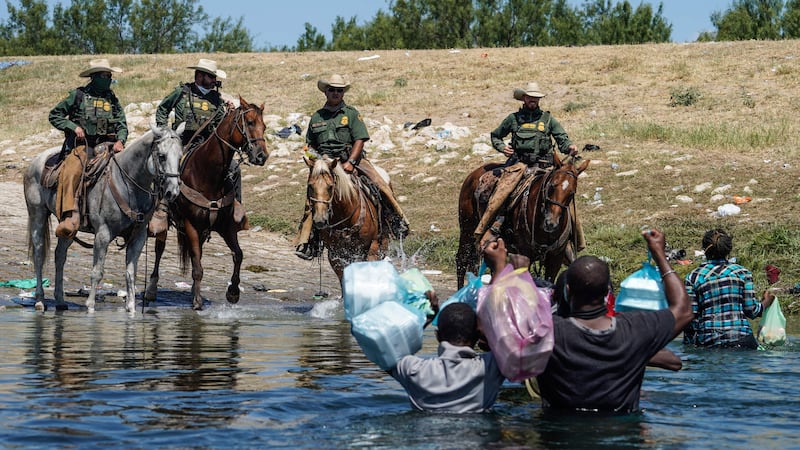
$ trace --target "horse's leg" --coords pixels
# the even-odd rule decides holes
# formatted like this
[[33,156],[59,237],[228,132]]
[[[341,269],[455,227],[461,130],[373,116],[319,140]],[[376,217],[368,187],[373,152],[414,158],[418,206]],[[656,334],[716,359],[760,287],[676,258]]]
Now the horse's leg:
[[90,276],[90,288],[89,295],[86,301],[86,307],[90,313],[94,312],[97,289],[98,285],[102,279],[104,272],[104,264],[109,244],[111,240],[109,231],[107,227],[103,225],[96,232],[93,244],[93,264]]
[[56,248],[54,253],[55,257],[55,279],[54,294],[56,305],[56,310],[58,311],[67,309],[67,305],[64,299],[64,285],[63,281],[64,277],[64,268],[68,249],[72,242],[72,240],[58,238]]
[[35,308],[43,312],[46,308],[44,304],[45,297],[42,282],[44,261],[47,248],[49,244],[49,219],[50,213],[43,204],[38,207],[29,207],[28,212],[29,248],[32,254],[36,280],[35,301],[36,299]]
[[135,312],[135,285],[138,261],[147,238],[146,224],[141,226],[131,232],[131,237],[126,249],[126,271],[125,275],[126,279],[127,296],[125,306],[126,311],[131,314]]
[[166,247],[167,231],[158,234],[155,238],[155,260],[153,270],[149,278],[143,298],[145,302],[152,302],[156,301],[160,270],[160,262]]
[[226,292],[226,298],[229,303],[238,303],[240,296],[240,290],[239,286],[240,282],[240,270],[243,259],[243,253],[239,244],[237,232],[233,227],[233,223],[227,229],[226,233],[221,235],[232,253],[234,268],[229,285]]
[[544,273],[545,279],[553,283],[562,265],[565,260],[565,253],[564,249],[553,252],[548,252],[546,255],[543,263],[544,267]]
[[184,245],[188,246],[188,252],[190,256],[192,267],[192,275],[193,283],[192,287],[193,305],[194,310],[203,310],[203,299],[201,295],[201,285],[203,276],[202,257],[202,242],[198,232],[195,228],[189,221],[185,221],[185,225],[184,230],[185,234],[184,239]]

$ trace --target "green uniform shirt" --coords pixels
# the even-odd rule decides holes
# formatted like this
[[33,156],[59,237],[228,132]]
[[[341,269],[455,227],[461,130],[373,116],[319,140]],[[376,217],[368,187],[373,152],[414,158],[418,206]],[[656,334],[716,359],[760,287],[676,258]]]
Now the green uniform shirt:
[[197,87],[195,83],[186,83],[178,87],[161,101],[156,112],[156,125],[163,127],[167,125],[169,114],[173,109],[175,113],[173,129],[177,129],[180,123],[185,122],[184,137],[184,144],[207,120],[211,119],[209,132],[203,134],[207,137],[222,120],[226,112],[225,104],[222,100],[220,93],[213,89],[206,94],[202,93]]
[[[75,129],[79,126],[83,129],[87,137],[94,138],[110,135],[116,136],[116,140],[126,143],[128,131],[125,113],[113,91],[109,90],[103,92],[99,92],[87,86],[79,89],[83,91],[82,98],[79,105],[77,89],[70,91],[67,97],[57,104],[49,113],[49,121],[55,128],[68,134],[74,134]],[[97,142],[104,142],[106,139],[98,139]]]
[[[518,111],[507,116],[500,125],[499,127],[494,130],[490,134],[492,145],[497,151],[502,152],[506,145],[503,139],[510,134],[512,134],[512,147],[517,139],[517,133],[521,130],[530,128],[538,130],[545,136],[554,138],[560,152],[564,154],[569,154],[569,147],[572,143],[567,134],[559,122],[548,113],[543,117],[544,112],[539,108],[532,110],[523,107]],[[552,144],[549,144],[550,149],[538,156],[547,156],[552,154]],[[515,153],[523,153],[525,150],[515,148]]]
[[[349,150],[357,140],[369,140],[369,134],[359,112],[351,106],[345,105],[334,111],[324,108],[315,112],[311,118],[306,138],[307,144],[321,154],[336,157],[349,157]],[[347,154],[342,155],[343,151]]]

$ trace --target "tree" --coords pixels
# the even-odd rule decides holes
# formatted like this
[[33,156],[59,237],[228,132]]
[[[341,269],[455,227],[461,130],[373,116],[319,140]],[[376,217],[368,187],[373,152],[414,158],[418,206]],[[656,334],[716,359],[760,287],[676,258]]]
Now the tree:
[[783,0],[736,0],[726,12],[714,12],[710,17],[712,24],[716,29],[716,40],[721,41],[756,39],[781,39],[779,19],[783,8]]
[[130,12],[131,0],[73,0],[69,8],[63,9],[60,4],[55,6],[53,13],[53,29],[59,31],[61,47],[59,53],[68,54],[124,53],[129,51],[126,20]]
[[790,0],[786,3],[784,12],[781,18],[781,22],[782,36],[787,39],[795,39],[800,38],[800,0]]
[[613,4],[611,0],[595,0],[595,2],[585,5],[584,16],[588,37],[590,43],[604,45],[627,44],[638,44],[648,42],[668,42],[670,38],[672,27],[663,17],[663,4],[659,3],[658,13],[654,14],[650,4],[641,3],[635,10],[627,0]]
[[205,23],[208,19],[201,6],[195,6],[198,0],[142,0],[133,6],[130,22],[134,45],[134,53],[167,53],[192,51],[197,48],[198,42],[197,34],[193,30],[193,26]]
[[300,52],[307,51],[320,51],[325,49],[326,43],[325,36],[318,33],[317,29],[307,22],[304,25],[305,33],[298,39],[296,50]]
[[244,26],[242,17],[234,24],[229,16],[227,19],[214,18],[210,26],[211,30],[198,42],[197,50],[205,52],[225,52],[232,53],[253,51],[253,39],[249,32]]
[[9,17],[0,32],[3,38],[3,55],[21,55],[58,54],[60,46],[59,39],[52,27],[48,27],[48,6],[44,0],[21,0],[19,9],[7,2]]
[[357,25],[355,16],[346,21],[341,16],[337,16],[332,27],[332,39],[328,49],[336,51],[349,50],[359,50],[367,48],[366,41],[365,30]]

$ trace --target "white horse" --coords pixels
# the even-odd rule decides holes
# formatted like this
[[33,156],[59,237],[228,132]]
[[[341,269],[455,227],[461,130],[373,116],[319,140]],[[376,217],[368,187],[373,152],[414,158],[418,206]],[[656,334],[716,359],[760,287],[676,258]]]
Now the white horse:
[[[103,277],[104,263],[109,243],[117,237],[124,237],[126,247],[126,272],[127,294],[125,308],[128,313],[133,313],[135,306],[135,275],[139,256],[147,237],[147,224],[154,210],[159,190],[167,202],[176,199],[179,191],[180,159],[182,155],[181,130],[162,129],[151,126],[151,130],[130,144],[121,152],[113,155],[99,180],[89,188],[84,199],[87,206],[89,227],[82,226],[81,231],[94,232],[93,255],[93,265],[91,273],[91,287],[86,306],[90,313],[94,311],[97,286]],[[43,187],[41,180],[46,161],[61,149],[57,147],[45,151],[33,159],[24,176],[24,190],[28,213],[28,246],[33,258],[36,277],[35,306],[37,310],[44,310],[44,292],[42,284],[42,270],[50,245],[50,214],[55,215],[56,190]],[[63,275],[67,251],[73,240],[59,237],[55,252],[55,298],[57,311],[68,309],[64,297]]]

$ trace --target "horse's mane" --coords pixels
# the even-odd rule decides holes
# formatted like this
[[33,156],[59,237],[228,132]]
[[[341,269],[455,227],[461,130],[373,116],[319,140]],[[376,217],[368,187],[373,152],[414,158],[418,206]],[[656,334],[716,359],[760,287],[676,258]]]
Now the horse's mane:
[[357,189],[352,179],[351,175],[346,173],[340,164],[336,164],[332,174],[330,167],[331,159],[327,156],[323,156],[317,159],[312,170],[312,176],[319,176],[325,174],[329,174],[333,176],[334,182],[334,196],[338,201],[349,202],[353,201],[357,194]]

